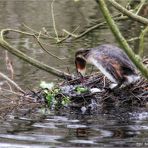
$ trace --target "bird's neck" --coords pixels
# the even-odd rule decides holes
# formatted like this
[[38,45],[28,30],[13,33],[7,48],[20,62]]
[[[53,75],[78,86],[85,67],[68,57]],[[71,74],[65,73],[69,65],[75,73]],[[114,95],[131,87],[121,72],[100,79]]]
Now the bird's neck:
[[84,54],[83,55],[86,61],[87,61],[90,55],[90,50],[86,50]]
[[86,62],[90,64],[93,64],[93,58],[94,60],[93,55],[91,55],[90,51],[86,54],[85,58]]

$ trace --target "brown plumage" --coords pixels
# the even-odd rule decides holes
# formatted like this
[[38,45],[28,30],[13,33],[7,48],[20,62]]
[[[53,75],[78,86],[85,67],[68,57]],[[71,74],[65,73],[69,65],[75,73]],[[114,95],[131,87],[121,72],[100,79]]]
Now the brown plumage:
[[127,85],[133,83],[139,79],[139,77],[137,74],[135,67],[131,61],[125,53],[119,48],[115,46],[107,44],[106,44],[93,48],[84,50],[82,49],[77,51],[75,55],[75,62],[77,71],[83,75],[84,76],[86,63],[89,63],[96,66],[110,81],[116,84],[117,84],[118,87],[122,85],[123,84]]

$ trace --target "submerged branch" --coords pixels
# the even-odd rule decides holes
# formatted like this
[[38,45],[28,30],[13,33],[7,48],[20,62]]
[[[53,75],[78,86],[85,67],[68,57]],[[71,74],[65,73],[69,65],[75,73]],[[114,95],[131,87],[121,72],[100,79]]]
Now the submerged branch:
[[131,60],[143,75],[144,76],[148,79],[148,70],[143,64],[141,60],[140,62],[140,58],[139,60],[134,53],[125,39],[122,35],[121,32],[120,32],[118,27],[115,23],[111,16],[104,0],[96,0],[96,1],[99,5],[100,6],[100,10],[101,10],[108,25],[116,38],[119,43],[123,48],[123,49]]
[[[72,78],[70,77],[72,76],[67,73],[61,71],[53,67],[52,67],[40,62],[37,60],[30,57],[24,53],[13,47],[4,39],[4,36],[5,32],[9,31],[13,31],[21,33],[23,32],[20,31],[9,29],[3,29],[2,31],[1,29],[0,40],[0,45],[5,49],[16,56],[32,65],[51,74],[52,74],[61,78],[68,79]],[[35,35],[28,33],[24,32],[22,33],[33,36]]]

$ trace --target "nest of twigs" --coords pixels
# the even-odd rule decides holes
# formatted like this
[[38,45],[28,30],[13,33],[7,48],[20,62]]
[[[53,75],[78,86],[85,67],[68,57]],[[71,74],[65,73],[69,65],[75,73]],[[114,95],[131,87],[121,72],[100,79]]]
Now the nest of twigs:
[[[118,88],[113,90],[109,89],[109,85],[112,83],[107,79],[100,73],[97,73],[92,75],[84,77],[84,80],[80,77],[76,78],[72,80],[68,80],[64,81],[56,86],[56,93],[52,94],[54,97],[54,103],[56,100],[56,104],[52,103],[51,98],[49,103],[46,96],[50,95],[51,96],[51,90],[49,90],[49,95],[47,89],[45,95],[45,90],[43,89],[37,92],[32,91],[30,95],[32,95],[36,98],[37,102],[43,100],[41,101],[46,103],[50,109],[54,106],[57,110],[58,109],[65,107],[64,103],[63,105],[63,99],[65,102],[65,98],[69,98],[68,105],[66,102],[66,109],[68,107],[74,109],[79,109],[81,112],[100,111],[105,108],[122,108],[145,107],[147,106],[148,96],[148,81],[142,77],[141,78],[141,79],[134,84],[130,85],[130,86]],[[148,59],[145,59],[144,62],[147,66],[148,62]],[[53,90],[52,90],[53,93],[55,91]]]
[[[108,88],[111,83],[108,79],[107,79],[101,74],[93,74],[95,75],[88,76],[83,79],[86,79],[82,82],[81,78],[79,78],[69,81],[64,81],[61,86],[70,86],[74,87],[74,89],[70,89],[72,90],[65,94],[63,94],[70,97],[71,102],[70,106],[75,108],[79,108],[83,111],[99,111],[105,108],[130,108],[128,109],[135,107],[143,107],[147,108],[148,96],[148,81],[142,77],[136,83],[126,87],[123,87],[112,90],[108,89]],[[80,86],[87,87],[89,91],[87,91],[83,93],[75,93],[75,89],[75,87]],[[143,61],[143,63],[147,66],[148,64],[148,60],[146,57]],[[94,88],[98,88],[99,92],[92,92],[91,89],[93,89]]]
[[[130,86],[118,88],[113,90],[109,89],[109,85],[112,83],[107,79],[100,73],[95,73],[95,74],[88,76],[84,77],[84,80],[80,77],[70,80],[66,80],[61,83],[56,85],[52,90],[47,89],[43,89],[43,88],[35,91],[31,90],[24,94],[14,99],[9,99],[14,101],[13,102],[8,100],[8,102],[1,102],[4,104],[2,108],[0,108],[0,114],[4,114],[4,115],[15,110],[17,111],[19,110],[23,111],[24,115],[29,113],[38,108],[42,108],[43,106],[46,108],[57,110],[68,108],[76,111],[77,110],[83,113],[98,112],[102,111],[103,110],[107,111],[107,109],[112,108],[117,109],[126,108],[130,109],[133,108],[142,107],[147,108],[148,96],[148,81],[142,77],[141,78],[141,79],[134,84],[130,85]],[[147,66],[148,64],[148,59],[144,60],[144,62]]]
[[66,85],[69,86],[79,86],[79,85],[83,86],[89,90],[93,89],[94,88],[98,88],[99,92],[94,92],[88,91],[80,94],[76,93],[74,93],[75,89],[71,89],[73,90],[67,94],[63,94],[66,95],[68,95],[71,99],[71,106],[76,107],[81,107],[85,106],[87,110],[87,108],[94,109],[94,108],[98,110],[98,108],[100,109],[105,106],[107,107],[118,106],[141,106],[145,106],[148,100],[148,81],[141,77],[141,79],[134,84],[127,87],[120,88],[112,90],[111,90],[107,87],[109,86],[111,82],[106,79],[102,74],[97,74],[86,77],[85,78],[85,82],[82,83],[80,78],[74,80],[68,81],[63,83],[62,86]]

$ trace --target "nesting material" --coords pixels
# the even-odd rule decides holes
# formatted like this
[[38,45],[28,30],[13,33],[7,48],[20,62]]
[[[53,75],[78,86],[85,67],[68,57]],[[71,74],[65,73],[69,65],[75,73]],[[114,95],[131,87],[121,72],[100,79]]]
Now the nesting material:
[[112,83],[106,79],[102,74],[97,74],[89,76],[88,76],[84,78],[83,83],[81,78],[75,79],[70,81],[62,82],[64,83],[60,86],[72,86],[74,87],[79,85],[85,87],[83,88],[88,88],[88,91],[85,92],[80,94],[76,93],[74,93],[75,89],[72,89],[67,93],[63,95],[68,95],[73,103],[73,105],[75,105],[81,107],[85,106],[89,106],[92,104],[92,100],[93,100],[93,104],[95,104],[100,107],[106,103],[110,106],[116,106],[116,105],[120,106],[124,104],[125,106],[125,104],[128,106],[132,105],[133,106],[145,106],[148,100],[148,81],[141,77],[141,79],[134,84],[129,86],[125,87],[118,88],[113,90],[109,89],[109,85]]
[[[83,114],[88,113],[103,113],[111,113],[113,108],[113,114],[121,112],[127,112],[123,109],[127,108],[129,110],[135,108],[137,112],[137,107],[141,109],[147,110],[148,104],[148,81],[142,77],[134,84],[126,87],[123,87],[112,90],[109,87],[111,82],[100,73],[96,73],[89,76],[83,77],[85,78],[80,77],[70,80],[66,80],[59,84],[53,85],[51,90],[44,88],[36,90],[31,90],[24,94],[18,94],[18,97],[15,93],[15,98],[10,97],[10,99],[5,100],[5,102],[1,100],[2,107],[0,109],[0,113],[1,117],[13,112],[17,113],[21,113],[21,115],[25,115],[29,113],[33,113],[35,111],[39,108],[49,109],[49,111],[54,110],[67,109],[60,113],[65,113],[69,108],[72,112],[77,110]],[[148,59],[145,59],[144,62],[148,66]],[[45,86],[45,84],[41,84]]]

